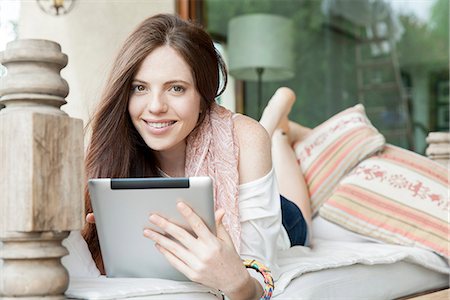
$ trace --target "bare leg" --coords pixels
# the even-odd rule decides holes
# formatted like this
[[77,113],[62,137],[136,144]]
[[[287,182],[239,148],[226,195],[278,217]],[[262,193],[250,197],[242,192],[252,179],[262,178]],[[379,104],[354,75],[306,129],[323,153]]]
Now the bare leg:
[[266,107],[263,112],[262,116],[260,120],[260,124],[267,130],[270,136],[272,136],[275,130],[280,126],[287,131],[288,131],[287,125],[288,115],[295,100],[295,93],[291,89],[284,87],[280,87],[275,93],[269,101]]
[[288,136],[280,129],[277,129],[272,136],[272,159],[275,171],[279,179],[278,182],[280,193],[282,195],[289,200],[295,203],[300,209],[307,223],[309,228],[311,228],[311,221],[312,217],[310,199],[308,189],[306,185],[304,177],[298,164],[296,156],[291,146]]
[[266,129],[272,137],[272,160],[275,171],[279,179],[278,181],[280,193],[286,198],[295,203],[300,209],[310,229],[312,216],[309,193],[292,145],[298,142],[308,134],[310,129],[288,120],[288,115],[295,100],[295,95],[293,91],[287,88],[279,88],[271,99],[265,109],[260,122]]
[[289,131],[287,132],[292,146],[294,146],[299,142],[300,142],[309,134],[312,129],[310,128],[305,127],[297,123],[292,121],[288,121],[288,125]]

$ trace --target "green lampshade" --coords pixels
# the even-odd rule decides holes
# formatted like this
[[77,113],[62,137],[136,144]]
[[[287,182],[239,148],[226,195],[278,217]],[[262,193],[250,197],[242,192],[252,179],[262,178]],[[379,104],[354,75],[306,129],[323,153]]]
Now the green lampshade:
[[275,15],[263,14],[252,14],[235,17],[229,22],[228,35],[229,69],[230,74],[236,78],[241,80],[258,81],[257,68],[263,69],[263,73],[261,77],[261,81],[273,81],[289,79],[294,76],[293,65],[293,54],[292,50],[293,30],[291,21],[284,17]]

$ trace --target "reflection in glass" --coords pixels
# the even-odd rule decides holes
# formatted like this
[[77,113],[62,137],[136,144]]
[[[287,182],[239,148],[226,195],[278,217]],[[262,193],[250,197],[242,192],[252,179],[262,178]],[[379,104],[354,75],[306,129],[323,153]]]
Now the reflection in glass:
[[[448,107],[449,39],[448,0],[412,1],[395,0],[390,1],[372,0],[304,0],[230,0],[226,1],[208,0],[204,3],[208,30],[212,35],[226,39],[228,21],[238,15],[254,13],[266,13],[277,14],[290,18],[294,24],[293,38],[295,78],[279,83],[263,83],[263,98],[267,101],[279,85],[285,85],[294,89],[298,98],[290,117],[296,121],[311,127],[316,126],[337,112],[359,102],[363,103],[372,122],[386,137],[388,142],[423,153],[425,149],[425,137],[429,131],[448,131]],[[245,83],[245,113],[256,118],[256,83]]]

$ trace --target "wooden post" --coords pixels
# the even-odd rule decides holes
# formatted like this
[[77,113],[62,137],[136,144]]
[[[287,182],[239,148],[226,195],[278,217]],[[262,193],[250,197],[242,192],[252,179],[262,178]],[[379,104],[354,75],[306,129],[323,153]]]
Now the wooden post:
[[0,63],[7,67],[7,75],[0,79],[0,105],[7,106],[0,110],[0,299],[63,299],[69,282],[68,272],[61,263],[61,257],[69,253],[60,243],[72,230],[79,230],[83,222],[83,127],[81,120],[71,118],[59,109],[64,103],[69,90],[67,83],[60,75],[60,70],[67,65],[67,56],[61,52],[60,44],[44,40],[17,40],[8,44],[5,51],[0,54]]
[[430,132],[426,139],[428,146],[426,150],[426,155],[430,158],[437,162],[442,164],[448,168],[450,164],[450,132]]

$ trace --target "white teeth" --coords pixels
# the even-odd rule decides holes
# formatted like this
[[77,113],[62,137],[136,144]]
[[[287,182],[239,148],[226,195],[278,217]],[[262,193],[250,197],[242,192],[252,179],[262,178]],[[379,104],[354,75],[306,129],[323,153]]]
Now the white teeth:
[[151,122],[153,123],[147,122],[147,124],[151,127],[160,129],[161,128],[163,128],[169,126],[175,123],[176,122],[173,121],[169,122]]

